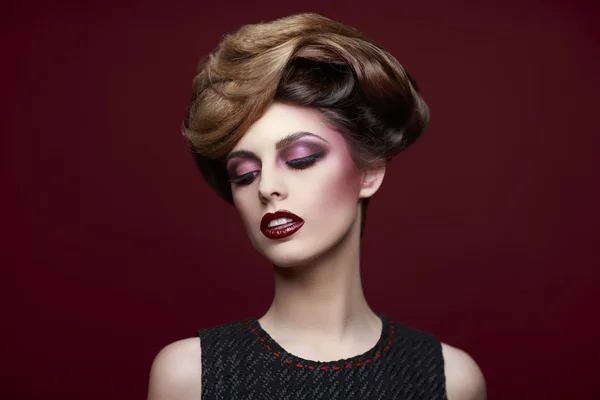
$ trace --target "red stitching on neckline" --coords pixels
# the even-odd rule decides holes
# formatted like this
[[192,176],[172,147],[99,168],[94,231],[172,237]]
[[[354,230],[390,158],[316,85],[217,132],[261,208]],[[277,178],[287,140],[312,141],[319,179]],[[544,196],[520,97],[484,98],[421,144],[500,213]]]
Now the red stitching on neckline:
[[[259,336],[258,331],[253,328],[247,320],[243,320],[250,330],[250,331],[256,335],[260,342],[265,343],[265,349],[279,359],[282,355],[274,351],[266,341],[264,337]],[[298,363],[294,365],[301,370],[306,367],[310,370],[316,370],[326,371],[330,369],[336,371],[341,369],[341,365],[336,365],[330,368],[325,365],[320,366],[312,365],[305,365]],[[386,346],[383,347],[383,352],[387,352],[390,348],[395,337],[395,321],[391,319],[388,319],[389,324],[390,336]],[[361,367],[366,364],[373,363],[374,359],[370,358],[364,362],[360,360],[354,363],[349,363],[342,368],[350,369],[353,367]],[[382,356],[382,353],[377,353],[374,358],[379,360]],[[293,364],[292,360],[287,359],[283,361],[289,365]]]

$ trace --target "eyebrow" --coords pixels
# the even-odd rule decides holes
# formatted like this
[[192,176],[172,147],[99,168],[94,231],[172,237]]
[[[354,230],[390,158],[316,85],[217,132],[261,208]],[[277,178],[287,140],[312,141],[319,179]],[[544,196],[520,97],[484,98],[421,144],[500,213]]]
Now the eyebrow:
[[[309,136],[317,138],[327,143],[330,143],[320,136],[310,132],[302,131],[294,132],[279,140],[275,145],[276,150],[280,150],[284,148],[303,137]],[[251,151],[245,150],[238,150],[230,153],[227,157],[226,162],[228,162],[233,158],[243,158],[258,159],[257,155]]]

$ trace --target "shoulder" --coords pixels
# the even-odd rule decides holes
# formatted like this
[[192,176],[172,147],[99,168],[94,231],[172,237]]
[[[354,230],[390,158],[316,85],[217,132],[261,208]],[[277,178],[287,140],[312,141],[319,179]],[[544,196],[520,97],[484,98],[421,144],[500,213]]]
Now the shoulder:
[[459,349],[446,344],[442,343],[442,352],[444,360],[446,380],[446,388],[448,400],[486,400],[486,386],[485,379],[480,369],[474,360],[465,352]]
[[163,348],[156,356],[152,364],[150,375],[148,393],[148,400],[197,399],[201,398],[201,349],[199,337],[180,340],[172,343]]

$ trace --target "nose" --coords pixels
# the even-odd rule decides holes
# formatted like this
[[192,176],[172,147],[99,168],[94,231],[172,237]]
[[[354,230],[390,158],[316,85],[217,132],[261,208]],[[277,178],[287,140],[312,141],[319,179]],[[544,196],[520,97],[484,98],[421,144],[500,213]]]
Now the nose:
[[260,172],[258,188],[258,195],[261,202],[266,203],[273,200],[280,200],[287,197],[287,190],[281,173],[277,173],[276,169],[268,169],[263,167]]

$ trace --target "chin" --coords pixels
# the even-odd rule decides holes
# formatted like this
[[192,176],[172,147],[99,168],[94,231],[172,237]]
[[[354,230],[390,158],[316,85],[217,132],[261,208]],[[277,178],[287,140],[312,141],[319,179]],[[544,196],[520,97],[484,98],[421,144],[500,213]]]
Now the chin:
[[255,247],[257,251],[271,263],[282,268],[294,268],[309,264],[322,253],[323,253],[325,249],[317,249],[307,243],[304,243],[300,240],[291,240],[285,240],[287,241],[265,243],[264,241],[260,241],[260,245]]
[[311,264],[317,260],[327,256],[328,253],[347,240],[352,231],[353,223],[349,226],[343,226],[328,230],[321,229],[319,234],[301,230],[295,234],[287,238],[279,240],[272,240],[267,238],[260,233],[251,235],[251,241],[255,249],[266,259],[271,263],[282,268],[296,268]]
[[255,248],[260,254],[272,264],[282,268],[298,268],[312,263],[316,260],[320,258],[331,249],[334,243],[330,243],[326,240],[315,240],[315,238],[307,238],[302,235],[296,236],[295,235],[278,242],[262,239],[254,242]]
[[287,243],[280,243],[267,249],[263,249],[261,252],[266,259],[271,263],[282,268],[293,268],[308,264],[312,260],[314,259],[314,253],[304,246],[293,246],[296,245],[289,242]]

